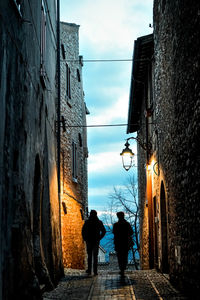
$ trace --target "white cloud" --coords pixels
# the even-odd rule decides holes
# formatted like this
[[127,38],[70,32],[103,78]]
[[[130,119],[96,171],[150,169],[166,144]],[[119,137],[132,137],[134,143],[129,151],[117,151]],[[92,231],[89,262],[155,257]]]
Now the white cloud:
[[121,54],[122,56],[127,48],[132,48],[133,42],[138,36],[143,35],[147,32],[151,33],[152,31],[148,26],[152,21],[152,16],[149,16],[149,11],[151,11],[153,6],[152,0],[86,0],[76,0],[72,2],[67,0],[61,0],[61,18],[63,21],[76,23],[80,25],[80,43],[92,46],[97,54],[102,52],[106,53],[112,51],[114,56]]
[[[113,189],[114,187],[112,186],[106,186],[104,187],[100,187],[102,188],[96,187],[91,187],[89,190],[89,195],[90,197],[95,196],[109,196],[112,192],[113,194]],[[118,185],[116,186],[115,187],[118,190],[125,188],[124,187],[123,185]]]
[[110,192],[111,193],[113,190],[114,189],[110,186],[106,186],[106,187],[97,188],[99,187],[96,188],[92,187],[90,188],[88,193],[89,195],[89,197],[96,196],[108,196]]
[[128,93],[123,93],[117,100],[113,105],[109,105],[105,107],[99,108],[98,106],[97,110],[94,106],[92,109],[92,114],[87,117],[88,123],[88,124],[92,125],[103,124],[112,124],[115,120],[119,121],[120,120],[127,123],[128,100],[128,96],[129,97]]
[[[79,6],[79,11],[77,12],[80,16],[80,22],[82,26],[81,29],[81,38],[82,42],[86,42],[92,44],[97,47],[97,52],[106,52],[114,50],[113,55],[120,52],[123,53],[122,50],[127,48],[128,43],[132,48],[133,41],[143,29],[143,28],[148,26],[151,21],[148,15],[144,9],[142,11],[141,6],[146,7],[138,0],[133,1],[127,0],[102,0],[92,1],[88,0],[83,2],[83,6]],[[146,5],[152,2],[147,0]]]
[[115,168],[118,168],[121,163],[121,159],[118,152],[101,152],[101,153],[91,154],[89,157],[89,161],[88,170],[90,174],[95,172],[96,173],[103,173],[106,171],[107,174],[109,170],[113,172],[114,167]]

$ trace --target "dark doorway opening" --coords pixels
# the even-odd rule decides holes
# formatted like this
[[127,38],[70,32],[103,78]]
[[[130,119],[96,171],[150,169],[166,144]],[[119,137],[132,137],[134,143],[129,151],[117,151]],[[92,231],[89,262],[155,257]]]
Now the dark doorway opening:
[[154,264],[157,269],[158,266],[158,220],[157,205],[157,201],[156,196],[154,196],[153,201],[153,208],[154,224]]
[[168,229],[167,218],[167,214],[166,197],[165,190],[163,182],[161,184],[160,197],[160,201],[161,219],[161,242],[162,250],[161,248],[162,253],[161,258],[161,271],[164,273],[168,273],[169,271],[168,252],[168,233],[167,227]]

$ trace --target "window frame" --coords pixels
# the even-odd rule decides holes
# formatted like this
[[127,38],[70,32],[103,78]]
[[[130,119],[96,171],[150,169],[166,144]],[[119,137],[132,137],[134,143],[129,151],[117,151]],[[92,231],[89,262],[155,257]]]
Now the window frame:
[[66,62],[66,96],[67,100],[71,100],[71,70],[68,64]]
[[81,82],[81,78],[80,71],[77,67],[77,78],[78,82]]

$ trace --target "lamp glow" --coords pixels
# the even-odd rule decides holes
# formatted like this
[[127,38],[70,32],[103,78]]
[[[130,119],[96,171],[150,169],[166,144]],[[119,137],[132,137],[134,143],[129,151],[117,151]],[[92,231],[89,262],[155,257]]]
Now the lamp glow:
[[127,171],[132,167],[132,165],[134,154],[130,148],[129,147],[130,143],[129,145],[128,140],[125,144],[126,147],[124,148],[120,154],[122,157],[122,161],[124,169]]

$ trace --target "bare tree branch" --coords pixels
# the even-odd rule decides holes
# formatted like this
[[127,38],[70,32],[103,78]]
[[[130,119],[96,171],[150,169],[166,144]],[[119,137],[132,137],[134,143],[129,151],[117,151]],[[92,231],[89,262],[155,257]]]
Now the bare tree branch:
[[[137,270],[138,267],[137,260],[139,253],[140,244],[139,243],[139,208],[137,198],[137,188],[134,177],[129,177],[126,184],[122,188],[113,187],[113,193],[110,193],[108,197],[109,199],[107,213],[104,217],[104,222],[107,228],[108,232],[112,233],[113,224],[116,222],[116,212],[123,210],[125,214],[126,219],[131,225],[133,229],[134,234],[133,235],[134,247],[131,248],[133,258],[133,262]],[[108,243],[110,247],[113,242],[113,238],[108,239]],[[113,248],[113,243],[112,245]]]

